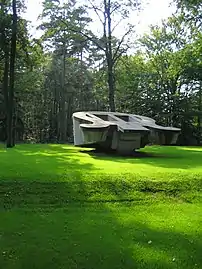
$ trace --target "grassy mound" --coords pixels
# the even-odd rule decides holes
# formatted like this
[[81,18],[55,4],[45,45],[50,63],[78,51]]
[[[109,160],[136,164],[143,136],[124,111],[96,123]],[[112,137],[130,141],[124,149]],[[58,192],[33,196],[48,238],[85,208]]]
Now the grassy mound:
[[40,203],[44,204],[63,205],[66,203],[77,202],[130,201],[140,201],[146,203],[151,201],[155,201],[156,197],[164,201],[167,197],[175,199],[181,199],[188,202],[198,201],[202,200],[201,192],[202,186],[202,148],[186,147],[148,147],[141,151],[136,155],[132,157],[111,156],[104,154],[96,153],[92,150],[77,148],[67,145],[19,145],[15,149],[7,150],[2,147],[0,151],[1,168],[0,173],[0,189],[1,187],[0,201],[4,203],[7,207],[17,204],[22,204],[25,202],[31,204]]

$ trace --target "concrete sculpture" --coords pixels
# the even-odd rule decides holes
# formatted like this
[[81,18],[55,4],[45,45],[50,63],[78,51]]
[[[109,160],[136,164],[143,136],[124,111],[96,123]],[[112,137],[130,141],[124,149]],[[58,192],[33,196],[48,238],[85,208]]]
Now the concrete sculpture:
[[152,143],[162,145],[168,145],[175,144],[180,133],[180,129],[172,127],[164,127],[156,124],[154,120],[148,117],[131,114],[122,113],[114,112],[104,112],[97,111],[93,112],[77,112],[73,114],[74,145],[81,146],[115,150],[119,153],[124,154],[130,154],[136,149],[142,148],[149,143]]

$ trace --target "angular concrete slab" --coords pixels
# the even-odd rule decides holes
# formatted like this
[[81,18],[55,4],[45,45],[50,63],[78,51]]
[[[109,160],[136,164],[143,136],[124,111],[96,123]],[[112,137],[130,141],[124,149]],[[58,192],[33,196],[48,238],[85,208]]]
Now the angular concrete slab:
[[132,153],[136,149],[143,148],[146,144],[150,143],[162,145],[166,145],[175,144],[177,140],[180,130],[179,128],[161,126],[156,124],[154,120],[148,117],[138,115],[114,112],[109,112],[91,111],[89,112],[77,112],[73,114],[74,143],[77,146],[94,147],[99,148],[116,150],[118,152],[122,154],[128,154]]

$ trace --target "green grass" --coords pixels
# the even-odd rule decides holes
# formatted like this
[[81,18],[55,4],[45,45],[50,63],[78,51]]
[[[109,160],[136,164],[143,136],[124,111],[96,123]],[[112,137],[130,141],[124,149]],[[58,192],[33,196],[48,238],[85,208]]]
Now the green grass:
[[202,268],[202,208],[202,147],[148,147],[142,150],[140,155],[132,157],[111,156],[103,154],[99,154],[87,149],[76,148],[68,145],[19,145],[13,149],[6,150],[2,145],[0,149],[0,268],[9,269],[34,268],[79,269],[166,268],[178,268],[183,269]]

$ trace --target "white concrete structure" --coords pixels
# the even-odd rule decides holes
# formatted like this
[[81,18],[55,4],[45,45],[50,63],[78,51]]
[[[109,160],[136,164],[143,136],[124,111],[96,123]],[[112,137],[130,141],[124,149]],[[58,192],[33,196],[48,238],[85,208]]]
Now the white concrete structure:
[[132,152],[136,149],[143,148],[146,144],[151,143],[163,145],[166,144],[166,145],[175,144],[180,133],[180,129],[172,127],[165,127],[157,125],[153,119],[143,116],[138,115],[114,112],[104,112],[96,111],[94,112],[77,112],[73,114],[74,143],[77,146],[93,147],[97,148],[110,149],[118,151],[119,153],[123,153],[127,154]]

